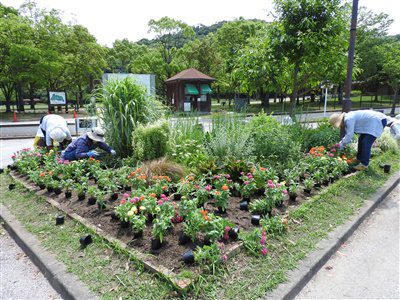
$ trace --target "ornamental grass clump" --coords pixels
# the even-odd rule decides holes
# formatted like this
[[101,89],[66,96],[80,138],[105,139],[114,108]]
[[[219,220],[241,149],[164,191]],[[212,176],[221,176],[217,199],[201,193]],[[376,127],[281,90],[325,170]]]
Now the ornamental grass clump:
[[99,117],[101,120],[106,132],[106,140],[117,153],[121,157],[126,157],[132,154],[132,134],[138,125],[151,123],[159,119],[163,116],[163,109],[160,103],[153,97],[147,94],[145,88],[137,84],[130,77],[120,81],[110,81],[105,85],[96,91],[95,95],[102,103],[99,113]]

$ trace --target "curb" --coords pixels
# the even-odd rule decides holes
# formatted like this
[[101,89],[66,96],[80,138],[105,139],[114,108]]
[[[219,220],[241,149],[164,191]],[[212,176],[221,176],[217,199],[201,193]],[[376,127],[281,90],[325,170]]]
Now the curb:
[[67,272],[65,265],[57,260],[54,255],[43,248],[37,238],[27,231],[22,226],[4,205],[0,204],[0,217],[4,222],[4,227],[10,235],[44,275],[54,289],[61,295],[63,299],[69,299],[73,300],[84,299],[97,299],[77,277]]
[[299,265],[296,269],[289,272],[288,276],[288,281],[279,285],[275,290],[270,293],[268,293],[264,299],[282,299],[286,300],[295,298],[297,294],[301,291],[312,278],[341,246],[354,232],[359,226],[375,209],[400,182],[400,172],[397,172],[369,199],[366,202],[360,209],[357,215],[352,217],[352,219],[338,227],[323,240],[318,243],[315,251],[311,252],[305,259],[301,261]]

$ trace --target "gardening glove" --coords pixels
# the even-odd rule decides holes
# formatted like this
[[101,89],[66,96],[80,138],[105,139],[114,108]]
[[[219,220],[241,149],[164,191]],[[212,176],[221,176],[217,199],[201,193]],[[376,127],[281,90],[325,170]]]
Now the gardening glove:
[[111,155],[116,155],[116,151],[113,149],[110,151]]
[[87,152],[87,157],[98,157],[99,155],[100,154],[96,151],[92,150],[92,151]]

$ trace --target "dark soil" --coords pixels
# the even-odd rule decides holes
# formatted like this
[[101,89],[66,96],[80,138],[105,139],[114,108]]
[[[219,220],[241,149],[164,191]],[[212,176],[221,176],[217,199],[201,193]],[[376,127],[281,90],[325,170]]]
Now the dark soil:
[[[182,259],[182,255],[189,249],[195,249],[197,245],[202,245],[201,241],[190,242],[184,245],[179,245],[179,235],[182,231],[183,227],[182,223],[176,224],[173,227],[163,240],[163,246],[157,250],[151,250],[152,229],[152,225],[149,221],[141,237],[135,237],[130,226],[126,228],[122,228],[120,221],[111,218],[113,208],[119,204],[119,201],[106,201],[107,208],[101,211],[98,210],[97,206],[87,204],[87,201],[79,201],[74,191],[71,198],[65,198],[64,193],[56,195],[36,187],[36,194],[50,197],[60,203],[67,211],[76,213],[104,231],[110,235],[116,237],[133,248],[144,254],[149,254],[147,260],[156,265],[161,265],[173,272],[177,274],[185,267],[185,269],[190,268],[193,272],[197,273],[197,267],[194,265],[185,265]],[[251,224],[251,212],[245,211],[239,209],[239,204],[242,199],[241,197],[230,197],[227,210],[225,214],[218,214],[218,209],[214,207],[211,200],[205,204],[205,209],[222,217],[227,218],[240,228],[241,232],[251,230],[256,227]],[[275,211],[276,214],[284,215],[292,208],[307,200],[310,196],[305,194],[301,189],[295,202],[289,200],[288,195],[285,199],[282,206]],[[313,189],[311,195],[317,194],[318,190]],[[26,177],[16,176],[26,182]],[[234,241],[229,241],[228,244],[234,243]],[[123,194],[119,194],[120,199]]]

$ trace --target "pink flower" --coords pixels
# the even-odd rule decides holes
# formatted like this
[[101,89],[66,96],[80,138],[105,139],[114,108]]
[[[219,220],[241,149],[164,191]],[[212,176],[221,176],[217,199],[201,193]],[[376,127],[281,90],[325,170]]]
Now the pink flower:
[[228,258],[226,254],[225,253],[222,257],[223,261],[227,261]]
[[223,236],[223,237],[225,240],[229,240],[229,236],[226,232]]
[[131,203],[135,203],[135,199],[134,198],[130,198],[132,199],[129,199],[130,204]]
[[160,197],[163,199],[167,198],[165,194],[161,194]]
[[250,179],[254,179],[253,178],[252,174],[248,174],[248,178]]
[[163,203],[163,201],[162,200],[158,200],[157,203],[158,205],[162,205]]
[[195,189],[198,189],[196,190],[200,189],[200,185],[195,185]]
[[232,228],[228,226],[227,225],[224,229],[225,232],[229,232],[231,229]]
[[264,229],[262,232],[262,237],[266,237],[266,231]]
[[262,255],[264,256],[268,253],[268,249],[267,248],[263,248],[261,251]]
[[232,180],[230,179],[227,180],[228,183],[232,183]]
[[70,164],[70,161],[68,160],[64,160],[63,164],[66,165]]
[[276,186],[279,187],[282,185],[279,183],[277,183]]
[[333,157],[334,155],[335,154],[329,153],[328,156]]
[[16,158],[16,155],[12,155],[11,158],[14,159]]
[[230,178],[231,178],[230,174],[225,174],[225,178],[229,179]]
[[208,185],[204,187],[206,188],[204,189],[207,191],[209,191],[213,188],[209,185]]
[[128,198],[129,196],[129,194],[125,193],[123,194],[123,198]]
[[269,184],[268,182],[268,187],[271,188],[275,188],[275,184],[271,183],[273,184]]
[[120,202],[121,204],[125,204],[126,202],[125,198],[124,200],[123,198]]
[[244,181],[244,183],[243,181],[244,185],[248,185],[249,183],[249,181]]
[[140,198],[136,196],[133,198],[135,204],[137,202],[141,199]]
[[272,180],[268,180],[268,184],[273,184],[273,181]]
[[266,241],[266,236],[262,236],[260,240],[260,245],[265,245]]
[[331,149],[331,152],[335,153],[336,151],[336,149]]
[[283,193],[283,194],[287,195],[288,193],[288,191],[286,189],[282,191]]

